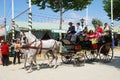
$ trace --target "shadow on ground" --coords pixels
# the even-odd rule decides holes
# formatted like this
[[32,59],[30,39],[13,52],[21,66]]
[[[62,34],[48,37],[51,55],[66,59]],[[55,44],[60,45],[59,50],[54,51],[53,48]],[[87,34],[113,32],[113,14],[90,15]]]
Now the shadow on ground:
[[114,56],[114,57],[110,62],[102,61],[98,59],[99,60],[94,59],[96,60],[93,60],[89,61],[91,60],[86,60],[86,62],[84,63],[91,64],[95,64],[97,63],[95,62],[100,63],[104,65],[112,66],[117,68],[120,69],[120,56]]
[[[37,69],[37,66],[35,65],[32,66],[32,71],[34,71],[42,69],[46,69],[53,68],[55,66],[53,65],[49,66],[48,64],[44,63],[40,64],[38,64],[40,69]],[[26,66],[26,70],[23,66],[21,69],[25,69],[26,71],[30,69],[30,66]]]
[[104,63],[104,64],[115,67],[120,69],[120,56],[114,56],[114,57],[111,62],[107,63]]

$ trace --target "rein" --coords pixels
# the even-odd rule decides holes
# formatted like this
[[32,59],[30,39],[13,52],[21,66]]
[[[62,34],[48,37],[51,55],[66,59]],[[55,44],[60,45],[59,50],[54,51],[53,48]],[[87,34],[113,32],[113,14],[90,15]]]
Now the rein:
[[34,41],[29,44],[28,43],[28,48],[35,49],[39,49],[40,43],[38,47],[34,46],[30,46],[35,42],[37,41],[35,39]]
[[[50,50],[54,49],[55,45],[57,48],[57,42],[55,40],[55,42],[51,48],[43,48],[43,44],[42,40],[38,40],[40,41],[40,43],[37,47],[35,46],[30,46],[35,42],[37,41],[35,39],[33,42],[29,43],[26,47],[26,49],[35,49],[39,50],[40,49],[39,53],[41,53],[42,49],[46,50]],[[56,49],[56,48],[55,47],[55,49]]]
[[36,49],[37,49],[37,47],[31,46],[35,41],[36,43],[36,40],[34,40],[34,41],[30,43],[23,46],[22,48],[29,49],[29,48]]

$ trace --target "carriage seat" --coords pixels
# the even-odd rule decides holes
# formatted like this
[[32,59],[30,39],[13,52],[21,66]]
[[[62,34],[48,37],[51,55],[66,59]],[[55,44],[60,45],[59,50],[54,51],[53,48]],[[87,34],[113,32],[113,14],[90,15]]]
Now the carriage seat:
[[63,46],[65,46],[63,47],[67,49],[67,52],[74,53],[79,50],[81,50],[81,46],[77,44],[75,44],[71,41],[66,39],[62,39],[61,41]]

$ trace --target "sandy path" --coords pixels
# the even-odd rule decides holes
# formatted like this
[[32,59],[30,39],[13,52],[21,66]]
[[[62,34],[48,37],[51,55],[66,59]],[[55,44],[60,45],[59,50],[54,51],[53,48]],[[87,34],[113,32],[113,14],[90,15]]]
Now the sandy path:
[[[104,64],[102,63],[92,62],[94,63],[85,63],[85,66],[79,67],[74,67],[73,65],[69,64],[62,64],[56,69],[46,68],[38,70],[32,71],[34,72],[29,73],[23,69],[22,70],[23,64],[24,63],[14,65],[12,64],[8,66],[2,67],[4,66],[0,65],[0,80],[120,80],[120,50],[118,47],[116,51],[115,49],[115,53],[114,58],[111,63]],[[40,61],[39,63],[41,63]]]

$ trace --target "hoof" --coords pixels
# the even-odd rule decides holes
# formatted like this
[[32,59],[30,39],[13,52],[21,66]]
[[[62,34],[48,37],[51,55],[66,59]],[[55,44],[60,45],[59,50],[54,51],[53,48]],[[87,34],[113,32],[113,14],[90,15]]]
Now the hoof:
[[56,69],[58,66],[59,65],[56,65],[52,68]]
[[31,69],[27,71],[29,72],[27,73],[30,73],[34,71]]
[[40,70],[40,67],[38,65],[37,70]]

